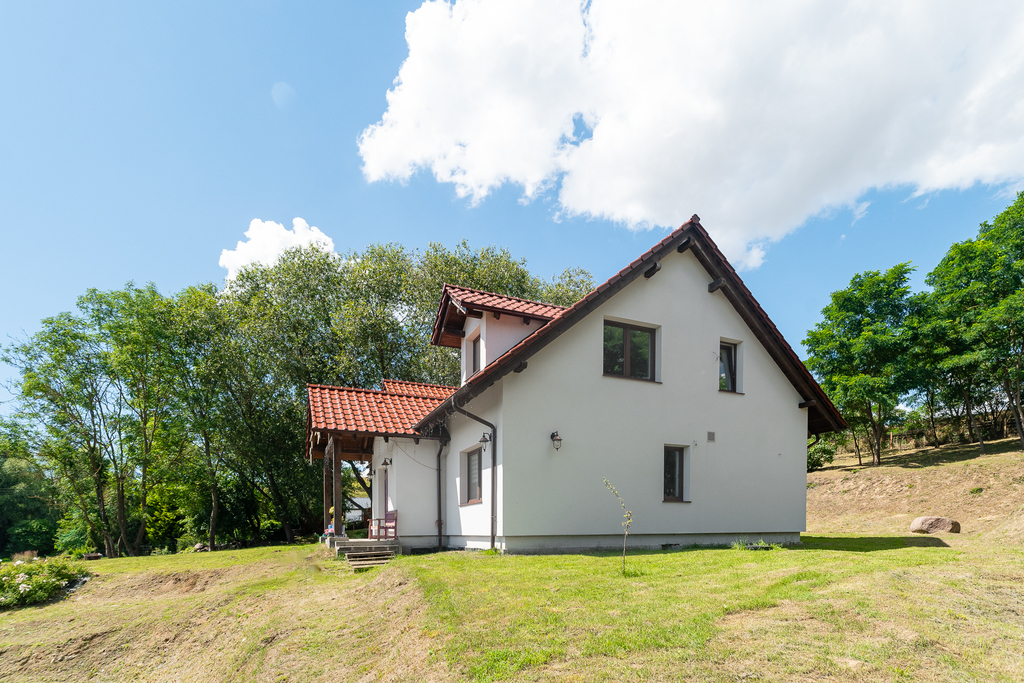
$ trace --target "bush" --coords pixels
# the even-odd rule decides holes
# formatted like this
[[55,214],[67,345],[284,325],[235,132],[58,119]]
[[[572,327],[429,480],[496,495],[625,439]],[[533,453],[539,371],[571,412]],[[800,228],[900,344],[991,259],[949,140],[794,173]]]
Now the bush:
[[831,464],[834,460],[836,449],[834,445],[821,441],[807,449],[807,472],[811,472],[819,469],[827,464]]
[[0,609],[22,606],[38,603],[49,599],[69,583],[88,574],[82,564],[63,557],[23,560],[0,563]]
[[7,530],[8,541],[7,552],[14,553],[29,550],[34,550],[45,553],[52,552],[54,548],[53,544],[56,528],[52,521],[43,519],[24,519],[13,525]]

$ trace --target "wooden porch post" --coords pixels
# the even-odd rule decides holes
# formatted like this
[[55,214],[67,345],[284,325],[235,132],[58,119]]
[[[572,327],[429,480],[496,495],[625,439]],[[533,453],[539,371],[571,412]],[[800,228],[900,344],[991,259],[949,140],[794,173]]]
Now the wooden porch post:
[[331,506],[331,471],[329,462],[329,458],[333,455],[334,447],[334,443],[333,436],[330,436],[323,457],[323,518],[324,520],[323,527],[325,531],[331,522],[330,508]]
[[344,522],[343,505],[344,492],[341,468],[341,455],[336,448],[331,448],[333,459],[333,472],[334,476],[333,483],[333,494],[335,512],[334,516],[335,530],[336,535],[341,535],[341,526]]

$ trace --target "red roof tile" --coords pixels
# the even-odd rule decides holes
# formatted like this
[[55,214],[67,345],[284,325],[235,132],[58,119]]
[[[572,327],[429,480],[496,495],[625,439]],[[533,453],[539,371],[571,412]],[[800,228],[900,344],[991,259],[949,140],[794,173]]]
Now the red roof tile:
[[441,400],[445,399],[457,390],[457,387],[452,387],[448,386],[389,379],[383,379],[384,391],[389,394],[400,394],[408,396],[413,396],[425,398],[433,398]]
[[[392,393],[382,391],[308,384],[310,428],[380,435],[409,436],[420,436],[413,429],[414,425],[445,400],[456,389],[449,387],[401,382],[402,385],[414,385],[401,388],[407,393]],[[410,390],[426,394],[428,386],[436,396],[410,395]]]
[[453,327],[461,329],[465,322],[465,313],[470,310],[485,311],[520,316],[544,322],[550,321],[567,309],[561,306],[550,304],[458,286],[446,284],[444,285],[431,339],[431,344],[455,347],[462,345],[458,338],[445,333],[445,324],[454,323]]
[[450,285],[445,285],[443,292],[465,307],[477,307],[520,315],[524,314],[535,318],[549,320],[557,316],[565,307],[467,288]]

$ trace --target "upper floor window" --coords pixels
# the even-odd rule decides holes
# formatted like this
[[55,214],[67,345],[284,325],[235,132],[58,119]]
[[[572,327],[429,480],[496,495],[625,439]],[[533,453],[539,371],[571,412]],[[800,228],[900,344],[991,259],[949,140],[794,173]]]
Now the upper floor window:
[[481,368],[481,340],[480,336],[478,336],[471,341],[471,368],[470,373],[471,375],[477,373]]
[[719,391],[737,392],[736,375],[737,346],[731,343],[721,342],[719,359],[720,365]]
[[645,380],[653,380],[655,376],[655,330],[627,324],[606,321],[604,325],[603,356],[603,371],[605,375],[617,376]]

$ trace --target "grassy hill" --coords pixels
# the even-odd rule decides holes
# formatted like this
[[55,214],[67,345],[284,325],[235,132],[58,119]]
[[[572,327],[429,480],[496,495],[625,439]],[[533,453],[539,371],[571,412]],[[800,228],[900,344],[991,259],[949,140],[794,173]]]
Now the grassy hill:
[[[980,458],[976,448],[947,448],[890,455],[882,467],[861,469],[848,459],[808,476],[808,529],[802,547],[769,550],[701,549],[631,554],[625,578],[615,554],[532,557],[463,553],[402,557],[386,569],[353,575],[315,546],[104,560],[91,564],[96,576],[74,595],[53,604],[0,613],[0,680],[190,681],[697,680],[726,681],[807,680],[894,681],[1024,680],[1024,551],[1019,534],[1024,492],[1024,459],[1011,442],[1001,442]],[[948,514],[962,522],[964,534],[914,537],[905,531],[917,514]]]

